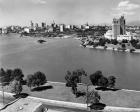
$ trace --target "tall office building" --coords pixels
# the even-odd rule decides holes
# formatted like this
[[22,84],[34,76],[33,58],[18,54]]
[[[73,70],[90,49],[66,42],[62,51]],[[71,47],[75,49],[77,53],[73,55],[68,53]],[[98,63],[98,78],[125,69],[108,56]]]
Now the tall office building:
[[122,35],[126,34],[125,24],[125,20],[124,16],[121,16],[120,20],[119,18],[120,22],[120,35]]
[[37,29],[39,27],[38,23],[36,23],[35,26]]
[[112,27],[112,31],[113,35],[111,35],[115,38],[113,39],[117,39],[117,36],[120,35],[120,23],[118,19],[114,18],[113,21]]
[[114,18],[112,24],[112,34],[113,32],[112,36],[115,38],[113,39],[117,39],[117,36],[120,35],[124,35],[126,33],[125,26],[125,20],[124,16],[122,16],[118,19]]
[[34,29],[34,24],[31,20],[30,26],[31,24],[31,29]]
[[41,24],[42,28],[44,28],[46,27],[46,23],[44,22],[42,22],[42,26]]
[[64,30],[64,25],[62,23],[60,26],[60,32],[63,32]]

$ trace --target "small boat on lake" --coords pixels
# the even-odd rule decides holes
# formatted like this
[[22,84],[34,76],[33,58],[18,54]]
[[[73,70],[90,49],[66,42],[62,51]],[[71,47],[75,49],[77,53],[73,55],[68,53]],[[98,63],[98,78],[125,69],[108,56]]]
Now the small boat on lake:
[[38,42],[42,44],[43,43],[47,41],[41,39],[36,42]]

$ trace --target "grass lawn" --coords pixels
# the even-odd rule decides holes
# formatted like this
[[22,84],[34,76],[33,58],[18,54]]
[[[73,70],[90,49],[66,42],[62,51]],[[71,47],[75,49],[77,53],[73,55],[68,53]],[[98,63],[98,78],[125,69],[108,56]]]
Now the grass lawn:
[[[55,100],[65,101],[70,102],[81,103],[85,103],[86,99],[86,96],[77,98],[72,94],[71,89],[71,88],[66,87],[65,84],[54,83],[48,82],[50,83],[45,83],[47,84],[42,86],[44,86],[43,89],[44,87],[43,91],[42,89],[32,91],[26,86],[23,87],[23,93],[27,93],[31,96],[33,96],[43,98]],[[140,92],[131,91],[119,90],[117,91],[98,91],[101,97],[101,102],[107,105],[108,106],[127,107],[132,108],[140,108]],[[78,90],[87,92],[86,91],[86,86],[80,85],[78,86]],[[94,86],[90,86],[89,89],[89,91],[93,90],[95,88]],[[11,88],[7,87],[6,91],[9,91],[10,89]]]

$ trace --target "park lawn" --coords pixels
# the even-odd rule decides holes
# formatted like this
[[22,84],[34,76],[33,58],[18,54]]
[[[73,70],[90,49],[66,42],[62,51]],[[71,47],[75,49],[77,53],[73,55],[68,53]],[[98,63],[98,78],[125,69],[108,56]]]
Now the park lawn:
[[[44,90],[38,91],[31,91],[29,90],[31,89],[26,86],[23,87],[23,93],[27,93],[31,96],[42,98],[56,100],[71,102],[80,103],[86,103],[86,96],[77,98],[72,94],[71,89],[71,88],[65,86],[65,84],[59,83],[55,83],[49,82],[42,86],[46,87],[50,87],[51,84],[52,88],[45,88]],[[124,107],[135,108],[140,108],[140,92],[132,91],[121,90],[115,91],[102,91],[100,90],[98,91],[101,97],[101,102],[107,105],[108,106]],[[86,86],[80,85],[78,86],[78,90],[85,92],[86,92]],[[89,90],[90,91],[94,89],[95,89],[95,87],[90,85]],[[10,88],[6,90],[9,91],[10,89]]]

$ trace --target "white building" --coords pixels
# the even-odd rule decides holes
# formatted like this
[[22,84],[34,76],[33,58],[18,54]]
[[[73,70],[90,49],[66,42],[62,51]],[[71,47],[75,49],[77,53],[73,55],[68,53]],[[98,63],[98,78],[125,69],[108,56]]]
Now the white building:
[[52,26],[47,26],[47,31],[49,32],[53,32],[54,31]]
[[127,33],[124,35],[118,35],[117,38],[118,41],[125,40],[129,40],[129,41],[133,39],[135,39],[133,34],[129,32],[125,32]]
[[66,28],[69,29],[71,28],[71,25],[66,25]]
[[4,34],[8,33],[7,27],[3,27],[2,30],[3,35]]
[[27,33],[31,32],[30,31],[30,28],[26,27],[25,27],[23,31]]
[[116,39],[113,37],[112,30],[108,30],[104,35],[104,37],[110,40],[111,39]]
[[113,36],[112,30],[108,30],[104,35],[104,37],[110,40],[113,39],[117,39],[118,41],[127,40],[137,39],[138,37],[138,35],[136,33],[126,32],[126,34],[122,35],[117,35],[117,38]]
[[60,25],[60,32],[63,32],[64,30],[64,25]]

